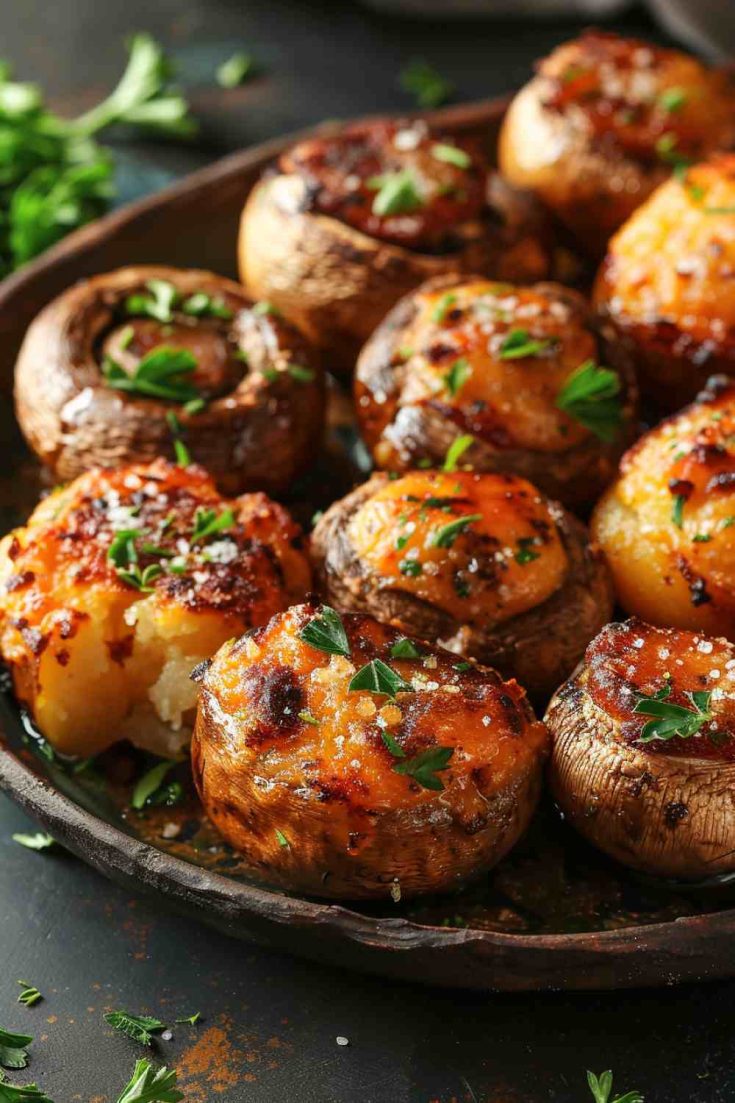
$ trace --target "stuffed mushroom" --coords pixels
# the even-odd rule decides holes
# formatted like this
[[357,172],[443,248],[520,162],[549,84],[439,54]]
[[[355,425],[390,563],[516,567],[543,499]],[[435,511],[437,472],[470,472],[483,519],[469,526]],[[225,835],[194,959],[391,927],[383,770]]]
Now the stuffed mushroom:
[[603,549],[613,577],[618,600],[623,609],[657,625],[695,629],[735,639],[735,382],[723,377],[715,377],[693,405],[661,423],[637,442],[622,459],[619,477],[610,487],[597,506],[591,524],[593,537]]
[[612,610],[611,583],[602,557],[590,543],[584,526],[525,480],[516,476],[455,471],[411,472],[395,480],[381,472],[332,507],[320,518],[312,536],[312,552],[326,598],[339,609],[368,613],[416,637],[433,640],[457,653],[496,667],[505,677],[515,677],[535,699],[545,699],[573,669],[588,642],[609,618]]
[[735,146],[735,95],[731,79],[724,71],[710,69],[688,54],[593,29],[562,45],[539,64],[536,76],[517,94],[507,113],[500,136],[499,155],[501,170],[513,185],[534,190],[572,231],[590,254],[600,256],[610,236],[677,166]]
[[206,467],[226,494],[255,489],[281,493],[312,460],[324,419],[324,378],[303,338],[267,302],[253,303],[238,284],[205,271],[142,266],[127,268],[82,281],[50,303],[31,325],[17,361],[15,390],[18,420],[30,446],[60,481],[75,477],[96,464],[106,466],[149,461],[160,455],[173,457],[177,438],[182,440],[194,460]]
[[636,386],[629,360],[597,330],[585,301],[578,293],[553,283],[522,287],[470,277],[458,280],[450,277],[423,285],[396,305],[361,352],[356,371],[355,400],[362,433],[378,467],[396,471],[441,463],[452,441],[465,432],[475,437],[464,458],[477,472],[505,471],[524,475],[544,492],[574,509],[590,506],[615,473],[620,455],[632,438],[636,417]]
[[26,524],[5,537],[0,546],[0,654],[11,671],[15,692],[44,737],[61,753],[79,755],[97,753],[123,737],[159,753],[170,753],[185,742],[191,728],[197,693],[188,676],[193,666],[212,654],[225,640],[261,623],[305,594],[310,584],[310,567],[301,547],[301,534],[284,509],[259,492],[232,501],[221,498],[208,474],[198,467],[177,467],[160,459],[149,465],[133,465],[115,470],[95,469],[43,499]]
[[514,192],[489,168],[484,153],[469,138],[433,132],[423,120],[398,122],[380,121],[350,127],[304,141],[284,154],[276,167],[252,192],[243,211],[239,242],[240,277],[253,294],[271,300],[328,354],[332,369],[351,371],[359,348],[397,299],[426,279],[452,272],[478,272],[504,279],[533,280],[549,275],[554,249],[547,220],[530,197]]
[[513,846],[528,824],[538,798],[548,738],[516,682],[504,682],[495,671],[458,661],[450,652],[414,641],[364,615],[339,615],[331,608],[307,603],[275,616],[269,624],[227,644],[195,674],[201,686],[192,749],[193,774],[204,808],[223,836],[243,855],[256,876],[294,891],[335,898],[402,897],[458,887],[469,877],[492,866]]
[[555,797],[567,820],[597,847],[629,866],[659,876],[701,881],[735,871],[735,647],[728,641],[677,629],[659,629],[637,620],[607,626],[589,646],[583,665],[553,698],[545,718],[554,740],[549,780]]
[[611,325],[634,359],[642,388],[657,406],[669,411],[692,399],[712,372],[735,373],[735,156],[730,153],[686,169],[658,189],[613,238],[595,285],[595,304],[600,315]]

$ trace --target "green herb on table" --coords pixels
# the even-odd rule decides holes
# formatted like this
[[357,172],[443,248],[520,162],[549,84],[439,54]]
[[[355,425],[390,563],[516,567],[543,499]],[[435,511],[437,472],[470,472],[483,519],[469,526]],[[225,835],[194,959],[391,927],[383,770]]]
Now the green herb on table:
[[442,470],[447,473],[451,473],[456,471],[460,458],[464,453],[474,442],[475,437],[467,433],[456,438],[449,447],[447,451]]
[[400,73],[400,84],[403,89],[413,95],[418,106],[424,108],[433,108],[445,103],[454,90],[453,84],[439,73],[433,66],[423,60],[416,59],[409,63]]
[[421,653],[414,643],[410,639],[403,637],[395,642],[391,647],[390,654],[392,658],[401,659],[417,659],[421,658]]
[[598,365],[590,359],[579,366],[565,382],[556,399],[557,407],[571,416],[600,439],[606,442],[612,441],[619,431],[622,421],[622,405],[620,395],[621,384],[618,374],[612,370]]
[[644,1103],[644,1097],[637,1091],[628,1092],[611,1100],[613,1077],[610,1070],[601,1073],[599,1077],[587,1070],[587,1080],[589,1088],[595,1103]]
[[367,182],[369,187],[376,191],[372,206],[372,213],[380,217],[388,217],[393,215],[412,212],[422,207],[424,202],[418,189],[415,177],[408,169],[403,171],[372,177]]
[[196,1025],[201,1018],[201,1012],[197,1012],[187,1017],[176,1018],[174,1023],[179,1024]]
[[131,797],[131,807],[136,810],[142,810],[148,803],[153,802],[163,787],[163,783],[175,764],[171,761],[164,760],[155,765],[140,778],[136,784]]
[[132,1077],[119,1096],[116,1103],[180,1103],[184,1098],[184,1094],[176,1088],[177,1078],[177,1073],[164,1067],[156,1069],[148,1060],[142,1059],[137,1061]]
[[462,357],[454,361],[447,372],[444,377],[444,382],[447,389],[453,398],[459,391],[472,373],[470,365],[466,358]]
[[23,1034],[13,1033],[0,1029],[0,1064],[3,1068],[15,1070],[22,1069],[28,1065],[29,1058],[27,1047],[33,1042],[33,1037]]
[[242,84],[252,74],[253,68],[253,56],[241,51],[236,53],[218,67],[216,71],[217,82],[222,88],[231,89]]
[[322,605],[319,614],[312,618],[298,634],[299,638],[317,649],[328,654],[335,654],[350,657],[350,647],[343,623],[338,613],[330,606]]
[[375,694],[383,695],[394,698],[398,692],[413,692],[413,687],[389,666],[379,659],[374,659],[361,668],[352,678],[347,689],[351,691],[365,690]]
[[187,137],[196,130],[185,100],[169,86],[171,68],[160,46],[148,34],[140,33],[131,38],[129,62],[119,85],[106,100],[74,120],[65,120],[47,109],[38,86],[9,80],[7,68],[0,75],[0,140],[3,152],[0,170],[0,277],[21,266],[78,227],[84,225],[105,211],[114,195],[113,163],[109,152],[94,141],[94,136],[112,125],[123,124],[170,137]]
[[113,1011],[104,1015],[104,1020],[117,1031],[126,1035],[138,1043],[148,1046],[152,1045],[153,1035],[165,1029],[165,1024],[157,1018],[149,1016],[139,1016],[123,1011]]
[[197,368],[197,360],[189,350],[161,344],[149,352],[136,365],[134,372],[129,373],[111,357],[105,358],[102,368],[103,375],[108,386],[126,392],[183,404],[201,398],[197,390],[182,377],[191,374]]
[[235,518],[233,510],[229,508],[224,509],[219,515],[215,509],[200,507],[195,511],[194,525],[191,536],[191,544],[195,543],[231,529],[235,524]]
[[2,1072],[0,1070],[0,1103],[54,1103],[35,1083],[24,1085],[15,1085],[7,1082]]
[[40,851],[47,850],[57,845],[53,837],[46,833],[38,832],[33,834],[17,833],[12,835],[13,841],[31,850]]
[[17,1001],[28,1007],[32,1007],[43,999],[42,993],[28,982],[20,979],[17,983],[21,986],[22,990]]
[[432,541],[433,546],[444,548],[451,548],[459,535],[465,533],[468,527],[475,522],[482,519],[482,514],[474,514],[457,518],[438,529],[434,535]]
[[447,769],[454,752],[452,747],[437,746],[433,747],[410,758],[405,758],[393,765],[394,772],[409,777],[418,783],[421,787],[429,790],[440,791],[444,789],[444,784],[436,774]]
[[504,360],[525,358],[538,355],[555,343],[551,338],[543,338],[539,339],[533,338],[527,330],[522,328],[514,328],[508,333],[500,345],[499,358]]
[[671,685],[666,685],[652,697],[641,696],[634,708],[634,713],[653,717],[644,726],[637,742],[667,741],[674,737],[689,738],[697,734],[705,723],[713,719],[710,707],[711,691],[687,691],[685,695],[691,703],[691,707],[670,703]]
[[173,309],[178,304],[180,297],[174,285],[168,281],[160,279],[151,279],[145,282],[150,295],[136,294],[127,297],[125,304],[125,309],[128,314],[148,316],[162,323],[170,323],[173,319]]

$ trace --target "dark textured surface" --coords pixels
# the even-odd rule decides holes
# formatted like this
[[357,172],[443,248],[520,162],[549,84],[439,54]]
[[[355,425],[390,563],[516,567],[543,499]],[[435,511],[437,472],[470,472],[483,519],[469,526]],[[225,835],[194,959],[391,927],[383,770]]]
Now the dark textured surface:
[[[543,1100],[589,1101],[583,1069],[613,1067],[619,1090],[637,1087],[654,1103],[718,1103],[734,1096],[735,1045],[731,1029],[734,983],[656,992],[590,996],[488,997],[430,991],[339,973],[238,944],[120,891],[71,857],[28,852],[9,840],[13,831],[29,829],[28,821],[4,798],[0,798],[0,1026],[36,1034],[31,1068],[16,1079],[37,1079],[56,1103],[114,1101],[142,1050],[106,1027],[101,1014],[112,1006],[155,1013],[168,1020],[200,1010],[204,1017],[199,1027],[176,1027],[173,1041],[160,1043],[159,1054],[179,1069],[190,1103],[300,1100],[306,1103],[536,1103]],[[104,90],[121,65],[120,39],[132,29],[148,28],[174,47],[186,77],[198,82],[191,95],[204,122],[202,138],[192,149],[126,148],[120,176],[125,195],[139,194],[228,150],[328,116],[409,105],[395,85],[395,74],[407,58],[426,56],[454,80],[463,99],[499,92],[523,80],[530,60],[575,29],[574,25],[414,24],[371,16],[348,4],[197,2],[182,0],[32,0],[0,6],[0,43],[20,76],[41,80],[59,105],[76,111]],[[268,74],[239,90],[224,93],[210,82],[213,66],[241,46],[253,47]],[[15,1003],[21,976],[46,992],[46,1001],[29,1010]],[[645,30],[644,21],[632,19],[625,26]],[[350,1039],[347,1048],[336,1045],[337,1035]]]

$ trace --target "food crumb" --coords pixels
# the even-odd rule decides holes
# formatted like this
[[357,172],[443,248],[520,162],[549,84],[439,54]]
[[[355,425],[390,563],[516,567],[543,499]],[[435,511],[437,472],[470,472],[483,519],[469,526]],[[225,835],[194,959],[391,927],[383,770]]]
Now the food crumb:
[[345,1047],[349,1045],[349,1038],[342,1036],[337,1036],[336,1041],[337,1045]]

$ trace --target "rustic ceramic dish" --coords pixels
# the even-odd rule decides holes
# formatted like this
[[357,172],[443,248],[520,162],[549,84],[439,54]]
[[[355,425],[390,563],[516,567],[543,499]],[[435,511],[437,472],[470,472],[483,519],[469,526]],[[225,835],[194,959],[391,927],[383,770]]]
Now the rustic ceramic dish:
[[[8,694],[0,694],[0,785],[64,845],[104,873],[134,889],[150,891],[174,907],[232,935],[335,964],[433,984],[490,990],[579,989],[658,985],[735,974],[731,945],[735,930],[735,911],[727,884],[696,891],[637,880],[589,849],[561,823],[552,808],[543,808],[532,831],[499,868],[452,897],[352,908],[292,897],[254,884],[239,859],[213,834],[191,794],[181,807],[140,814],[129,809],[130,779],[136,766],[129,751],[111,752],[98,768],[79,773],[50,754]],[[208,268],[234,276],[237,223],[244,199],[264,167],[296,136],[291,136],[227,158],[149,198],[122,209],[75,234],[0,285],[0,375],[4,412],[0,430],[5,447],[5,467],[0,480],[0,523],[4,530],[28,514],[42,486],[41,472],[24,447],[10,409],[13,363],[27,324],[48,301],[79,278],[127,264],[156,263]],[[450,108],[429,116],[445,128],[484,135],[493,150],[505,100]],[[332,449],[342,446],[350,433],[343,399],[333,396]],[[341,466],[347,482],[355,473],[344,451]],[[321,478],[301,490],[311,500]],[[206,224],[206,234],[185,229]],[[335,498],[344,487],[331,486]]]

